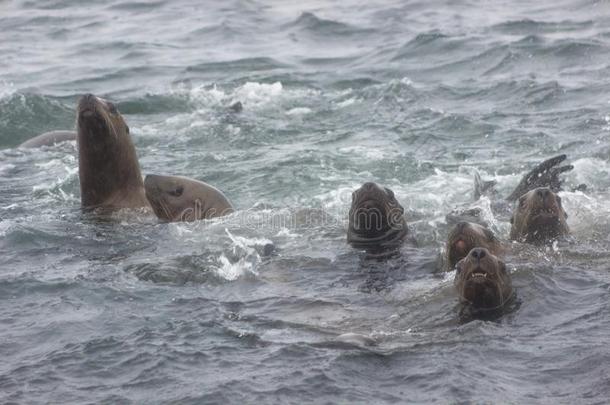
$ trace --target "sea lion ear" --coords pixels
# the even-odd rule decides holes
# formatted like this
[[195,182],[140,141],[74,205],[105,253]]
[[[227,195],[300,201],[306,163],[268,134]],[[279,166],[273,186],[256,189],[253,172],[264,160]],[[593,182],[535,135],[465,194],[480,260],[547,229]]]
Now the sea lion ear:
[[386,187],[384,187],[384,188],[386,192],[390,198],[394,198],[394,192],[390,189]]
[[130,134],[130,129],[128,125],[125,125],[127,135],[128,134]]
[[507,272],[507,269],[505,263],[501,261],[499,261],[499,265],[500,271],[504,274],[508,273]]

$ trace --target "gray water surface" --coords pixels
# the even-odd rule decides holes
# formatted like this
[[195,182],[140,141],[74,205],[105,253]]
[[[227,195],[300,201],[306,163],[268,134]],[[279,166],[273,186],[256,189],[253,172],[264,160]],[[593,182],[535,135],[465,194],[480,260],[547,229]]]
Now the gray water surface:
[[[0,400],[4,403],[443,403],[460,402],[523,403],[607,403],[610,399],[610,15],[609,1],[322,1],[100,1],[86,5],[73,0],[0,1]],[[500,194],[507,195],[529,169],[541,160],[565,152],[576,169],[567,175],[563,198],[574,240],[512,256],[509,264],[519,303],[498,320],[460,323],[452,273],[435,274],[437,256],[447,235],[445,215],[458,205],[471,202],[473,170],[498,181]],[[130,125],[143,173],[183,175],[203,180],[223,190],[239,210],[227,218],[208,222],[163,224],[145,214],[121,213],[106,221],[81,212],[75,143],[35,150],[15,149],[21,142],[44,131],[74,128],[76,98],[89,91],[114,101]],[[419,247],[386,262],[369,262],[345,243],[345,225],[352,191],[367,180],[392,188],[403,206]],[[500,237],[508,237],[509,223],[491,215],[489,199],[479,202]],[[228,107],[239,100],[244,111],[235,115]],[[586,193],[569,191],[582,182],[588,186]]]

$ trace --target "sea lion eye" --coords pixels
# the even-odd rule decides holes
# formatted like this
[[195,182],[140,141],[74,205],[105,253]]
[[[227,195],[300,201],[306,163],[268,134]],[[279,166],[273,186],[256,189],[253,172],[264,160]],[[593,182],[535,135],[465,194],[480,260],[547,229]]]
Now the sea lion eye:
[[175,197],[179,197],[183,194],[184,188],[182,185],[180,185],[175,188],[175,189],[168,192],[168,194],[169,194]]

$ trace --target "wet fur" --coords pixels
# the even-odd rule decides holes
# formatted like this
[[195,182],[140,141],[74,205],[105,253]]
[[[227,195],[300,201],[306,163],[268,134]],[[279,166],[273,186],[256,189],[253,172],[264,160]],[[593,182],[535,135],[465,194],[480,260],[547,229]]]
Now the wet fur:
[[[493,311],[501,308],[513,297],[513,292],[511,279],[505,264],[488,250],[483,248],[475,248],[469,252],[469,254],[456,265],[456,275],[454,280],[454,284],[461,304],[470,308],[476,311]],[[476,251],[479,256],[483,251],[484,257],[477,259],[474,253]],[[484,273],[485,277],[480,277],[472,276],[476,273]]]
[[[381,187],[374,183],[366,183],[352,194],[352,202],[349,213],[349,222],[347,236],[348,243],[354,247],[363,249],[371,253],[378,253],[385,250],[398,248],[405,240],[408,234],[408,227],[404,215],[404,209],[395,198],[394,193],[389,189]],[[370,223],[362,224],[363,220]]]
[[121,115],[111,103],[91,95],[86,95],[79,100],[77,120],[78,133],[77,138],[79,157],[79,177],[81,189],[81,206],[86,209],[113,209],[150,207],[144,193],[144,187],[136,152],[129,133],[129,129]]
[[[465,257],[473,248],[480,247],[486,248],[494,255],[499,255],[503,253],[502,245],[491,230],[478,224],[469,222],[460,222],[452,227],[449,232],[446,247],[445,261],[446,265],[445,270],[451,271],[459,261]],[[456,248],[456,243],[461,240],[466,244],[465,252],[459,252]]]
[[562,206],[561,199],[548,188],[537,188],[520,197],[517,203],[511,223],[510,239],[515,241],[538,244],[542,244],[551,242],[562,236],[569,234],[569,228],[566,221],[568,216]]

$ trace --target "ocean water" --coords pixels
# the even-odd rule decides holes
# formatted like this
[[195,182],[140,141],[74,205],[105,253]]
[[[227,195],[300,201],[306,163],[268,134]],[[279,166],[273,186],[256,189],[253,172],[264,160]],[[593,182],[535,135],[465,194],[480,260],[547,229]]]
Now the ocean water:
[[[0,380],[0,403],[493,403],[604,404],[610,399],[610,2],[597,0],[521,1],[324,1],[97,1],[52,0],[46,1],[0,1]],[[446,213],[472,200],[473,171],[498,181],[500,195],[507,195],[529,169],[540,160],[565,152],[575,169],[566,175],[563,199],[573,237],[569,242],[508,257],[518,302],[501,318],[460,323],[452,273],[434,272],[447,232]],[[220,220],[165,224],[151,217],[120,213],[105,222],[80,211],[76,144],[28,150],[16,148],[21,142],[44,131],[74,128],[76,98],[88,92],[114,100],[130,126],[143,173],[183,175],[203,180],[223,190],[239,211]],[[367,180],[392,188],[403,206],[419,247],[386,262],[369,262],[346,244],[346,220],[352,191]],[[510,224],[487,211],[495,232],[506,239]],[[233,114],[228,107],[240,100],[243,112]],[[571,190],[581,182],[589,186],[585,192]]]

